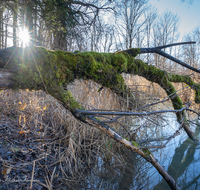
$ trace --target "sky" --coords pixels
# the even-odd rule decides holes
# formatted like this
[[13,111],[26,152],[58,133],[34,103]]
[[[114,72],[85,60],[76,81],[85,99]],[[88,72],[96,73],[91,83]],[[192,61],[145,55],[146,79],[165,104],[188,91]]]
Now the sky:
[[188,7],[187,3],[182,3],[181,0],[149,0],[149,1],[153,6],[157,8],[158,12],[159,15],[163,14],[166,10],[170,11],[174,14],[176,14],[178,15],[180,19],[179,20],[180,25],[179,26],[179,30],[183,36],[190,32],[197,27],[200,27],[200,0],[194,0],[192,4],[189,6]]

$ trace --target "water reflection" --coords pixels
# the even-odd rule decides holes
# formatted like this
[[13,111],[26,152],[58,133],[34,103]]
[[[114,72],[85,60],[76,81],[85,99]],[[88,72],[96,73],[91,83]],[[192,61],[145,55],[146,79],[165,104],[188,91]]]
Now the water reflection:
[[[141,157],[133,153],[128,150],[127,149],[124,153],[126,162],[125,169],[121,175],[121,180],[120,180],[118,185],[118,189],[123,189],[123,190],[127,189],[128,190],[133,188],[134,186],[134,189],[144,189],[149,185],[147,180],[146,180],[148,176],[147,175],[149,168],[150,170],[150,165],[146,163],[144,159],[141,159]],[[142,166],[144,167],[141,167]]]
[[[175,149],[175,153],[169,166],[168,167],[167,171],[175,180],[178,184],[181,189],[196,189],[200,188],[200,183],[199,185],[200,179],[200,170],[197,168],[200,168],[200,163],[199,156],[198,152],[199,152],[197,144],[194,144],[188,137],[180,146]],[[166,182],[162,179],[153,189],[156,190],[165,189],[169,189],[169,187]],[[199,130],[200,129],[196,128],[195,133],[196,137],[197,136],[199,135]]]
[[[167,171],[177,182],[180,188],[185,190],[189,190],[200,189],[200,156],[199,151],[200,147],[193,143],[187,136],[183,131],[181,135],[172,140],[167,146],[166,148],[161,149],[154,153],[155,156],[164,167]],[[139,156],[127,150],[123,153],[125,161],[125,165],[124,169],[121,173],[120,180],[114,182],[115,184],[115,189],[124,190],[166,190],[170,189],[170,188],[163,178],[162,178],[154,167]],[[174,123],[172,127],[171,125],[171,129],[176,130],[180,125],[176,121],[172,119],[172,115],[168,115],[169,117],[170,123]],[[167,134],[171,133],[169,127],[168,127],[161,132]],[[195,126],[195,135],[198,136],[200,132],[199,128]],[[108,187],[104,189],[114,189],[110,186]]]
[[[123,157],[124,163],[120,163],[110,160],[110,163],[106,163],[99,157],[96,165],[88,170],[88,172],[83,173],[85,180],[79,185],[83,187],[78,189],[83,189],[116,190],[168,190],[170,189],[168,185],[162,177],[154,167],[144,159],[132,152],[124,148],[121,151]],[[183,130],[182,133],[171,141],[165,148],[161,149],[154,153],[155,156],[161,164],[166,170],[177,182],[179,187],[183,190],[196,190],[200,189],[200,155],[199,151],[200,147],[193,143],[187,136]],[[161,130],[158,129],[156,134],[152,132],[152,135],[148,138],[154,138],[158,135],[165,136],[171,134],[178,129],[180,125],[176,121],[176,116],[173,114],[166,114],[167,118],[165,123],[162,117],[160,126],[162,126]],[[200,132],[200,128],[193,126],[195,130],[195,134],[198,138]],[[156,125],[155,128],[159,128]],[[153,130],[152,128],[148,130]],[[147,130],[147,135],[149,132]],[[138,125],[141,123],[137,123]]]
[[[122,149],[122,153],[124,161],[124,166],[117,169],[116,167],[110,167],[110,165],[103,162],[103,160],[99,160],[98,166],[91,169],[90,175],[87,175],[87,188],[92,189],[98,189],[105,190],[103,189],[116,190],[166,190],[170,189],[168,185],[162,177],[152,165],[142,158],[136,154],[126,149]],[[161,164],[166,170],[177,182],[179,187],[184,190],[189,190],[200,189],[200,156],[199,151],[200,147],[193,143],[187,136],[184,131],[181,134],[169,142],[165,148],[161,149],[154,153],[155,156]],[[167,115],[168,119],[167,127],[163,127],[160,135],[164,135],[173,134],[174,131],[177,130],[180,125],[176,121],[175,115]],[[195,135],[198,136],[200,132],[198,126],[195,130]],[[167,125],[166,124],[162,118],[162,126]],[[156,138],[153,136],[149,138]]]
[[[154,153],[155,157],[159,159],[159,161],[164,167],[167,171],[177,182],[180,188],[185,190],[189,190],[200,189],[200,158],[199,149],[200,149],[199,145],[195,144],[186,136],[184,132],[182,134],[171,141],[167,146],[167,147]],[[170,188],[163,178],[159,174],[154,167],[153,167],[139,156],[133,153],[128,153],[130,154],[125,154],[126,158],[126,162],[125,169],[121,174],[121,179],[118,185],[117,189],[121,190],[140,190],[138,189],[147,190],[169,190]],[[200,132],[200,128],[196,128],[195,135],[198,136]]]

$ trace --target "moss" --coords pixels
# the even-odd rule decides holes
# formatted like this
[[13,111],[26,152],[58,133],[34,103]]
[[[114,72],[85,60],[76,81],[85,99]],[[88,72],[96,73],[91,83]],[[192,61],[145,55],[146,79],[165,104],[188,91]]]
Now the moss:
[[118,71],[116,72],[126,72],[127,70],[128,62],[128,58],[127,60],[128,55],[126,55],[123,53],[117,53],[119,54],[114,54],[112,57],[112,66],[116,68],[115,69]]
[[72,53],[76,54],[80,52],[79,50],[76,50]]
[[72,93],[69,91],[65,91],[67,92],[62,93],[62,101],[66,103],[68,105],[69,105],[72,110],[79,109],[83,110],[84,109],[73,97]]
[[195,83],[191,78],[190,76],[185,76],[174,74],[168,74],[168,80],[172,82],[182,82],[189,86],[189,87],[195,91],[195,103],[199,103],[200,101],[200,85]]
[[140,144],[139,146],[138,142],[134,141],[131,141],[134,146],[136,147],[140,147]]
[[140,48],[131,48],[125,51],[126,52],[122,51],[119,51],[114,54],[122,53],[127,55],[131,55],[132,57],[136,57],[139,53],[140,55]]
[[142,150],[145,154],[145,157],[147,157],[153,154],[149,151],[151,150],[146,149],[142,149]]
[[140,48],[132,48],[132,54],[130,54],[134,57],[135,57],[140,54]]
[[101,86],[97,91],[97,92],[101,92],[101,91],[103,88],[103,86]]
[[200,85],[198,84],[194,84],[190,87],[195,90],[195,103],[200,103]]
[[[123,97],[133,97],[122,76],[121,73],[124,72],[131,74],[136,74],[144,77],[148,80],[159,84],[166,92],[172,101],[174,109],[181,109],[184,105],[178,96],[174,87],[171,82],[183,82],[191,87],[195,92],[195,102],[200,103],[200,85],[195,83],[189,76],[185,76],[168,73],[153,66],[145,64],[143,61],[133,58],[139,54],[141,49],[130,49],[126,52],[108,53],[84,52],[73,53],[60,51],[50,51],[40,47],[31,47],[23,49],[12,47],[14,48],[10,48],[10,54],[14,54],[7,66],[9,68],[13,68],[17,69],[19,74],[15,78],[14,88],[17,89],[43,90],[47,92],[70,107],[72,110],[77,109],[83,109],[74,99],[70,91],[64,90],[62,88],[76,79],[91,79],[98,83],[103,87],[107,87],[113,90],[114,92]],[[177,119],[180,121],[183,115],[182,113],[177,113]],[[133,140],[134,146],[138,145]]]
[[[18,51],[18,59],[12,60],[12,64],[16,64],[20,67],[19,71],[20,75],[16,79],[17,83],[15,88],[45,89],[45,86],[53,86],[57,85],[61,86],[66,85],[71,82],[76,78],[92,79],[101,84],[101,85],[112,89],[120,95],[126,94],[130,97],[131,95],[120,73],[124,72],[136,74],[143,76],[149,80],[157,83],[161,85],[172,99],[174,108],[182,108],[182,103],[179,97],[175,98],[173,97],[176,92],[173,86],[170,82],[184,82],[196,91],[195,96],[195,102],[200,102],[200,86],[194,83],[189,76],[184,76],[167,73],[153,66],[146,64],[140,60],[137,60],[125,52],[119,52],[114,54],[110,53],[80,52],[76,54],[68,52],[58,51],[50,51],[40,47],[25,48],[24,51]],[[140,52],[140,49],[130,49],[131,55],[134,56]],[[14,47],[10,50],[14,52]],[[159,83],[163,80],[163,84]]]

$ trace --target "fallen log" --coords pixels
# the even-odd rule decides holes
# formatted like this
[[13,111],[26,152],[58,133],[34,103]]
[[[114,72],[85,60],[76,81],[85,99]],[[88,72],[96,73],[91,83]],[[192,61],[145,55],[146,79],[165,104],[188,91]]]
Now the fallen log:
[[121,74],[126,73],[133,74],[145,77],[149,81],[157,83],[165,90],[171,101],[175,110],[182,110],[184,111],[176,113],[178,122],[184,121],[182,125],[188,135],[194,142],[199,143],[189,126],[187,121],[183,104],[171,82],[183,82],[190,86],[195,92],[195,102],[200,103],[200,85],[195,83],[190,77],[169,73],[147,64],[140,60],[134,57],[141,53],[145,53],[143,49],[132,49],[114,53],[79,52],[75,54],[70,52],[56,51],[51,51],[41,47],[29,47],[25,48],[13,47],[10,48],[0,50],[0,90],[9,89],[17,90],[18,89],[42,90],[51,95],[55,98],[78,119],[81,121],[97,128],[125,146],[131,150],[137,153],[151,163],[164,178],[172,189],[179,189],[176,183],[173,179],[157,161],[148,149],[141,149],[137,142],[133,141],[129,141],[125,139],[109,126],[90,115],[85,115],[79,110],[85,110],[73,97],[71,93],[67,88],[67,85],[77,79],[90,79],[102,85],[102,87],[107,87],[120,96],[124,97],[128,97],[130,109],[133,110],[136,101],[128,86],[126,84]]

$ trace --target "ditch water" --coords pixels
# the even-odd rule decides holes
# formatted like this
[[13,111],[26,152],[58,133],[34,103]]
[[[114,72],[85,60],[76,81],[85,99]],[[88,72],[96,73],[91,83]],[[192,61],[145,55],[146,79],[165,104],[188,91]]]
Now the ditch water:
[[[162,177],[152,165],[142,158],[136,154],[129,151],[124,151],[125,159],[125,166],[123,170],[118,170],[115,166],[115,172],[108,166],[99,158],[98,168],[101,174],[99,175],[94,175],[93,171],[91,172],[91,176],[88,176],[88,189],[110,189],[127,190],[168,190],[170,189],[168,185]],[[153,153],[154,155],[169,174],[174,178],[178,185],[182,190],[200,190],[200,146],[195,144],[189,139],[184,131],[182,131],[181,134],[176,137],[169,142],[166,147],[159,150]],[[164,135],[173,134],[172,132],[178,129],[180,125],[176,120],[175,114],[171,113],[167,113],[166,118],[170,124],[170,127],[165,127],[162,132]],[[200,129],[197,128],[195,131],[198,139],[200,139]]]

